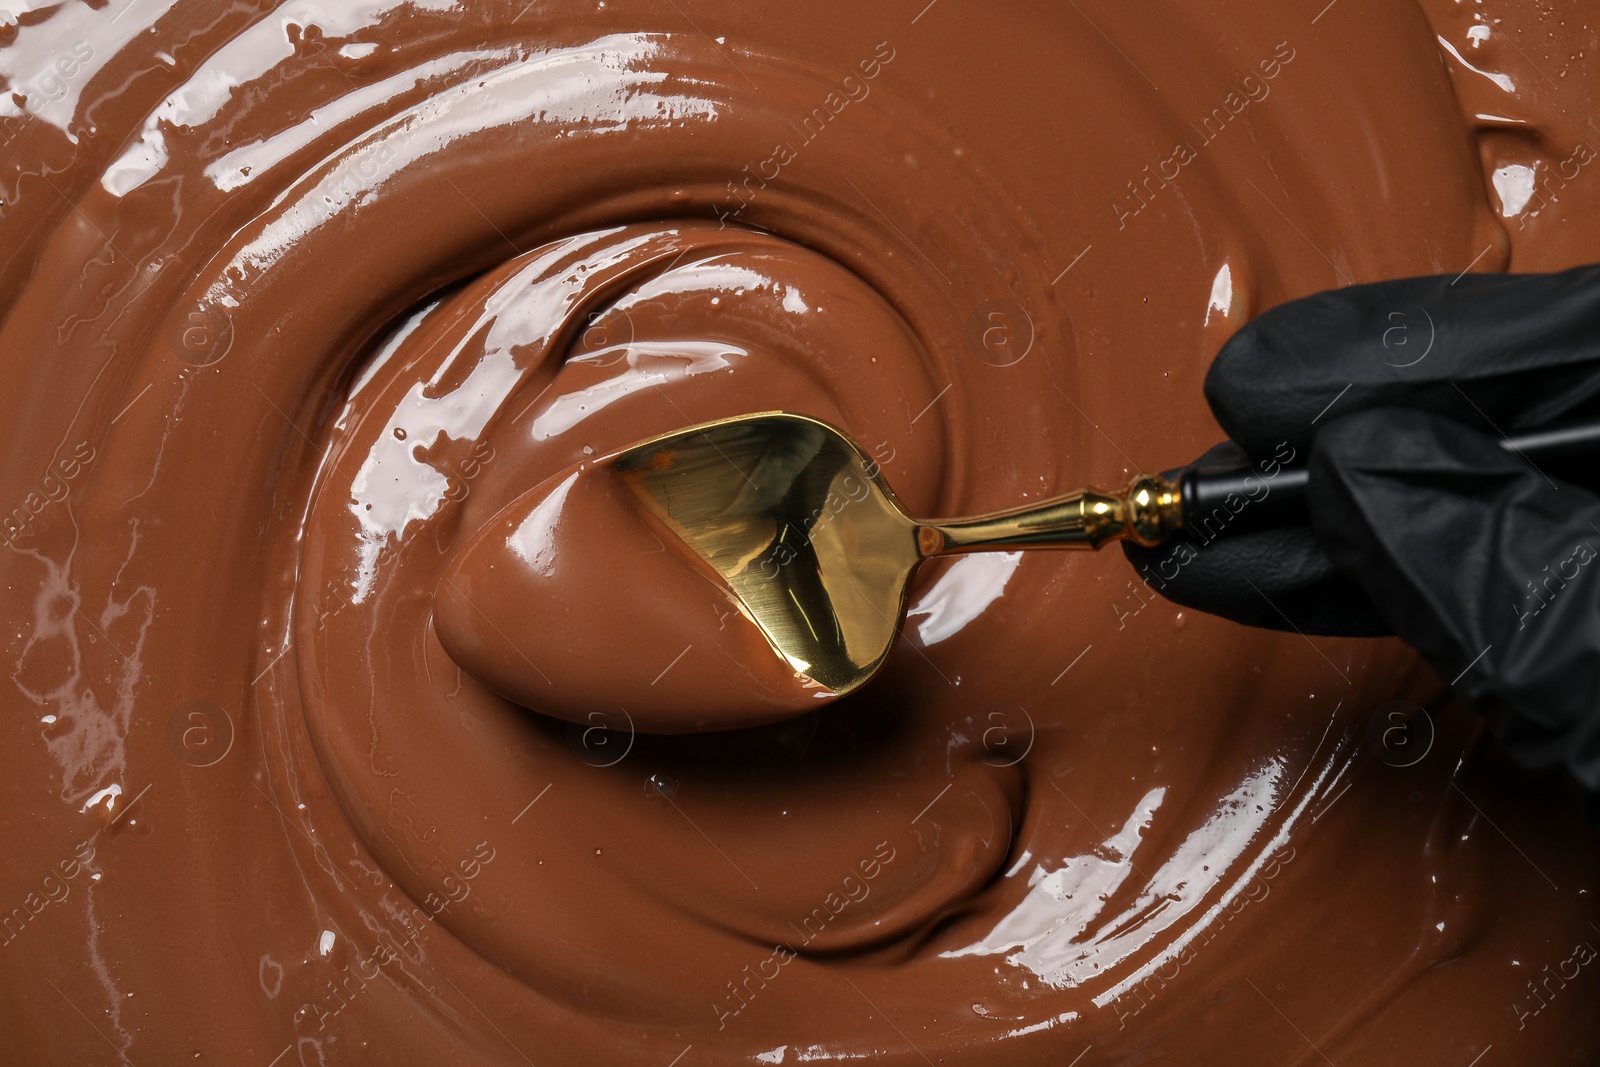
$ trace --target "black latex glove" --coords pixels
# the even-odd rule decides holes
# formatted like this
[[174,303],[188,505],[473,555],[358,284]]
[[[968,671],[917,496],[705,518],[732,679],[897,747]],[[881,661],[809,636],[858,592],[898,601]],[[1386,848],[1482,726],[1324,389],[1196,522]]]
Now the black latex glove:
[[1600,788],[1600,498],[1591,493],[1600,459],[1536,466],[1496,445],[1504,435],[1600,417],[1600,266],[1556,274],[1420,278],[1346,288],[1281,305],[1250,323],[1225,346],[1206,378],[1206,396],[1223,429],[1250,457],[1309,456],[1311,524],[1126,551],[1154,589],[1180,603],[1253,625],[1321,634],[1371,635],[1398,632],[1466,696],[1511,710],[1501,724],[1510,751],[1535,764],[1566,763],[1591,789]]

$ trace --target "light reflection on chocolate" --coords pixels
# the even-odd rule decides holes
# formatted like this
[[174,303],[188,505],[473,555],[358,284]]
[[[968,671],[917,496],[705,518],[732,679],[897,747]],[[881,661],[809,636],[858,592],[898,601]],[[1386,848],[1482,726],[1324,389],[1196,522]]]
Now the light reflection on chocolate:
[[[1216,439],[1198,384],[1219,343],[1262,307],[1342,282],[1465,269],[1550,269],[1597,258],[1593,30],[1525,3],[1151,6],[646,4],[212,4],[35,7],[1,23],[0,394],[11,399],[1,475],[9,726],[0,933],[8,1062],[443,1063],[1310,1063],[1555,1062],[1600,1037],[1574,964],[1595,935],[1593,844],[1560,787],[1513,771],[1400,645],[1247,632],[1160,601],[1116,556],[999,555],[944,562],[922,574],[901,648],[871,688],[809,711],[720,592],[640,525],[608,520],[593,461],[638,439],[718,416],[782,406],[838,422],[868,445],[913,514],[977,513],[1188,458]],[[1363,748],[1369,714],[1394,698],[1429,704],[1438,729],[1428,758],[1395,768]],[[510,580],[488,570],[537,505],[575,476],[589,502]]]

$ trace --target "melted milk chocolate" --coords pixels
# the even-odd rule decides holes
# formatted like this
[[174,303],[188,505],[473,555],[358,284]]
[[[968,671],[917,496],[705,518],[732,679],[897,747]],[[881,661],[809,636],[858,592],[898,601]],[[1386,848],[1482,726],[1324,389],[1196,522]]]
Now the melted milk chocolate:
[[457,551],[433,600],[433,623],[439,640],[452,659],[471,676],[520,705],[587,726],[596,709],[613,709],[616,718],[644,731],[674,733],[758,725],[813,711],[835,695],[784,666],[732,596],[666,528],[654,522],[608,463],[581,466],[523,495],[473,535],[471,542]]
[[[835,421],[865,443],[914,514],[978,513],[1186,459],[1217,438],[1199,383],[1221,341],[1263,307],[1338,284],[1433,272],[1552,269],[1600,258],[1593,28],[1514,0],[1116,5],[655,2],[236,4],[114,0],[0,12],[0,393],[9,399],[4,494],[5,863],[0,875],[0,1061],[10,1064],[1017,1064],[1500,1064],[1568,1061],[1595,1047],[1595,849],[1563,784],[1510,769],[1468,711],[1400,645],[1251,632],[1169,606],[1118,555],[974,555],[923,570],[901,647],[867,690],[832,701],[788,678],[724,595],[595,479],[594,460],[637,440],[718,416],[781,407]],[[1428,707],[1407,748],[1390,742],[1395,700]]]

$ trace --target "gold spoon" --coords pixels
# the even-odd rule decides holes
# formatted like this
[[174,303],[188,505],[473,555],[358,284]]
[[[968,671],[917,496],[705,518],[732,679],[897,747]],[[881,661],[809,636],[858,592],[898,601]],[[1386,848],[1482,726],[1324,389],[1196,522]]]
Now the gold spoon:
[[920,521],[909,516],[862,447],[836,428],[818,419],[784,412],[766,412],[710,422],[641,443],[616,456],[614,467],[645,505],[721,577],[778,654],[795,669],[841,696],[861,686],[881,668],[900,630],[910,578],[923,559],[957,553],[1028,548],[1095,549],[1120,538],[1154,546],[1182,524],[1179,488],[1164,477],[1140,474],[1121,494],[1085,490],[1015,509],[965,519]]
[[[1294,454],[1257,464],[1246,458],[1134,478],[1120,494],[1088,489],[1027,506],[965,519],[918,521],[908,516],[874,463],[851,438],[821,420],[783,412],[766,412],[710,422],[638,444],[615,457],[615,468],[647,506],[721,577],[779,656],[799,672],[841,695],[860,687],[881,668],[900,629],[910,577],[925,558],[966,552],[1020,548],[1094,549],[1123,538],[1151,547],[1190,526],[1202,540],[1290,522],[1306,522],[1307,469],[1289,466]],[[1502,449],[1529,458],[1588,457],[1600,452],[1600,421],[1520,432],[1499,442]]]

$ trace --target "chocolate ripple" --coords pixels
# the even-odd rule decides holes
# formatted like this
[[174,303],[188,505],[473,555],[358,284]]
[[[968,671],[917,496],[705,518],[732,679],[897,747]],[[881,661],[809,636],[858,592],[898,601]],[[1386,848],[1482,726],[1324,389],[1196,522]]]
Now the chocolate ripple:
[[[1256,2],[1201,17],[1173,9],[684,5],[213,5],[41,7],[0,25],[6,158],[0,161],[0,390],[16,399],[1,470],[12,744],[0,747],[11,802],[0,916],[9,1062],[222,1062],[553,1063],[1222,1063],[1468,1061],[1491,1045],[1527,1062],[1569,1055],[1597,1034],[1571,970],[1588,940],[1595,865],[1568,797],[1505,766],[1399,646],[1250,633],[1172,610],[1114,557],[987,555],[928,568],[893,662],[867,691],[823,701],[775,668],[720,592],[618,507],[594,461],[636,440],[704,419],[779,406],[830,419],[864,440],[913,512],[945,515],[994,509],[1195,455],[1218,434],[1197,397],[1209,356],[1235,326],[1267,305],[1332,284],[1445,270],[1553,267],[1596,255],[1595,192],[1576,177],[1538,205],[1500,195],[1584,135],[1589,59],[1548,85],[1534,63],[1595,52],[1578,31],[1507,4],[1499,17],[1363,0],[1304,13]],[[1361,745],[1369,718],[1396,698],[1427,706],[1439,729],[1423,762],[1397,768]]]

